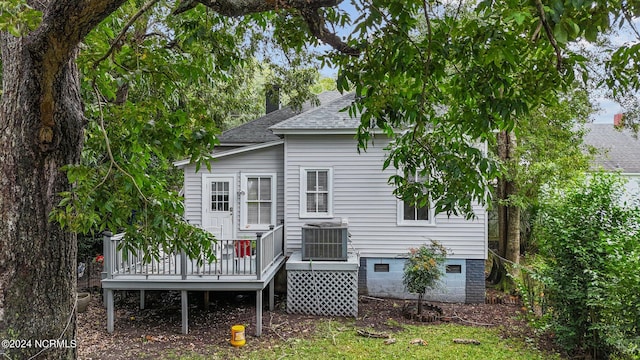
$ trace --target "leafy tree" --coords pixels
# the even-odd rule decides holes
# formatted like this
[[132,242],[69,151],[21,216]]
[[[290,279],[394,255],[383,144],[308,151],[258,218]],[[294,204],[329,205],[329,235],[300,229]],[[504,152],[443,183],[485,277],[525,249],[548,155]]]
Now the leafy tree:
[[[472,216],[473,202],[487,202],[489,181],[499,175],[499,165],[472,145],[475,140],[495,145],[494,132],[513,129],[516,120],[543,104],[553,104],[583,70],[584,60],[569,49],[569,42],[582,38],[592,42],[598,34],[639,14],[640,4],[626,1],[482,1],[471,5],[474,16],[459,18],[455,10],[444,13],[438,2],[394,0],[354,1],[358,17],[352,21],[338,6],[339,0],[291,0],[277,1],[235,0],[166,2],[162,0],[49,0],[34,2],[12,0],[3,2],[0,29],[3,86],[0,120],[0,298],[3,305],[2,338],[8,337],[8,329],[16,338],[73,340],[74,333],[76,229],[66,215],[73,214],[85,224],[142,230],[131,234],[134,245],[179,248],[189,252],[201,251],[208,242],[207,236],[183,224],[175,213],[181,206],[169,195],[152,196],[161,188],[145,177],[144,167],[160,158],[169,158],[174,150],[203,165],[215,138],[213,124],[200,122],[199,85],[214,89],[223,84],[252,56],[270,58],[278,48],[282,58],[297,66],[306,61],[305,51],[323,41],[336,50],[320,60],[339,68],[338,90],[354,87],[359,97],[351,112],[361,114],[360,145],[365,148],[374,125],[395,138],[387,164],[402,168],[406,173],[391,180],[399,186],[399,197],[432,203],[437,211]],[[73,195],[92,196],[91,187],[79,183],[85,180],[103,186],[79,167],[85,134],[89,143],[106,129],[113,131],[93,158],[108,166],[103,170],[130,193],[122,202],[132,202],[129,210],[115,202],[105,219]],[[96,80],[93,86],[80,88],[79,52],[98,63],[93,74],[83,74]],[[631,45],[612,53],[612,65],[627,66],[638,54]],[[54,358],[74,358],[74,349],[48,349],[39,356]],[[354,29],[344,40],[328,29],[350,23]],[[139,158],[130,153],[110,152],[120,142],[137,149]],[[198,46],[210,50],[208,57],[193,59],[186,54]],[[627,70],[618,80],[623,85],[634,85],[637,74]],[[91,31],[104,31],[108,42],[91,39]],[[426,24],[426,37],[416,37],[419,24]],[[409,182],[417,173],[430,181],[423,183]],[[112,23],[111,32],[99,25],[104,21]],[[204,74],[199,66],[206,63],[212,71]],[[50,214],[65,199],[62,212]],[[158,142],[153,150],[142,142]],[[102,124],[102,120],[112,117],[120,120]],[[36,350],[28,350],[18,356],[34,355]],[[173,81],[184,85],[162,87]],[[193,234],[197,241],[185,240]]]
[[580,350],[590,354],[595,358],[617,354],[625,358],[637,358],[640,354],[640,303],[637,298],[640,288],[640,277],[636,270],[640,264],[640,208],[623,203],[621,196],[624,189],[624,182],[616,175],[595,174],[587,180],[581,178],[558,190],[548,192],[544,200],[535,231],[542,258],[546,264],[542,268],[542,278],[546,287],[545,296],[552,309],[552,328],[559,343],[572,352]]
[[[297,55],[304,42],[313,42],[300,12],[320,15],[318,8],[336,4],[332,1],[294,1],[283,9],[277,3],[222,1],[208,4],[210,10],[194,4],[179,4],[172,14],[171,4],[161,1],[140,2],[79,0],[51,0],[33,4],[34,9],[19,1],[8,3],[14,16],[3,18],[0,45],[2,52],[3,88],[0,118],[0,166],[2,175],[0,197],[0,301],[2,308],[1,338],[75,340],[76,232],[90,228],[128,230],[131,246],[153,249],[149,256],[159,249],[180,249],[190,253],[210,252],[210,236],[184,223],[180,215],[182,205],[173,192],[163,192],[167,187],[165,180],[149,178],[146,170],[153,167],[161,170],[170,159],[187,156],[203,165],[214,143],[220,117],[209,104],[224,106],[232,92],[225,89],[258,53],[257,44],[261,38],[274,38],[276,43]],[[51,349],[10,349],[7,356],[18,357],[74,358],[75,350],[71,347]],[[322,27],[313,32],[321,39],[327,35]],[[43,15],[40,22],[25,21],[39,14]],[[110,189],[119,196],[104,196]],[[84,138],[89,145],[82,155]],[[79,66],[85,83],[81,86]]]
[[[491,148],[496,146],[496,134],[515,129],[518,119],[528,119],[528,115],[543,106],[552,108],[558,105],[562,95],[573,89],[575,78],[588,79],[587,58],[572,50],[571,43],[577,40],[597,41],[597,35],[609,29],[611,25],[627,25],[629,17],[639,12],[637,3],[621,1],[610,2],[542,1],[528,2],[510,1],[504,2],[482,1],[470,6],[471,14],[460,9],[463,2],[446,5],[429,2],[372,1],[357,7],[364,14],[350,42],[354,48],[362,49],[361,62],[354,62],[343,56],[335,60],[339,65],[338,89],[345,89],[352,84],[361,97],[351,108],[352,113],[361,114],[362,121],[359,131],[360,146],[365,149],[375,126],[396,138],[390,149],[386,165],[402,168],[404,173],[391,179],[401,196],[410,199],[416,194],[419,203],[432,203],[436,211],[473,216],[473,202],[488,203],[490,181],[498,177],[501,171],[499,163],[483,154],[472,141],[486,142]],[[616,54],[633,51],[624,46],[611,55],[611,64],[616,64]],[[420,185],[412,181],[416,173],[429,179]],[[425,35],[421,36],[416,30],[420,24],[425,24]],[[626,84],[632,84],[632,74],[620,80]]]
[[[498,179],[496,192],[499,234],[498,247],[498,255],[514,263],[519,263],[521,248],[521,233],[528,233],[527,228],[521,230],[521,215],[535,211],[542,187],[554,187],[572,179],[588,170],[591,150],[583,144],[584,126],[592,110],[587,94],[584,90],[576,89],[563,96],[556,105],[541,106],[530,113],[526,118],[517,120],[513,131],[509,132],[504,131],[498,134],[496,154],[503,168],[501,175]],[[506,272],[501,261],[495,258],[495,262],[490,279],[496,284],[505,279]],[[518,267],[509,267],[514,276]],[[508,283],[501,283],[502,287],[508,288]]]

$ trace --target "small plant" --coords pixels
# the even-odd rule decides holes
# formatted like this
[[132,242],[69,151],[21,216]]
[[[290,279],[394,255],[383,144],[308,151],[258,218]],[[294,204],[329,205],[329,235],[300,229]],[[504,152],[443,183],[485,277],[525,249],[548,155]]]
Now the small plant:
[[447,253],[445,248],[440,244],[432,240],[430,245],[423,245],[418,248],[411,248],[404,269],[403,282],[409,292],[418,294],[418,301],[417,314],[420,315],[422,311],[422,302],[424,295],[427,290],[435,288],[443,275],[443,266]]

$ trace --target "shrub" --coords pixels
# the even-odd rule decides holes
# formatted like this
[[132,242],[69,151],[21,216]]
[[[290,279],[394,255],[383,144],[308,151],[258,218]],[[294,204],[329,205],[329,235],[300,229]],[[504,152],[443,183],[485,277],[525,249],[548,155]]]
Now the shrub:
[[415,248],[410,249],[409,255],[404,267],[403,282],[409,292],[418,294],[418,306],[417,313],[421,315],[422,307],[422,302],[424,294],[427,290],[435,288],[438,284],[443,274],[443,265],[446,258],[446,250],[442,245],[432,240],[430,244]]
[[584,351],[592,354],[595,358],[615,355],[622,358],[640,358],[640,302],[638,298],[640,285],[640,209],[623,204],[621,197],[624,184],[618,176],[599,174],[592,177],[587,181],[578,182],[565,189],[546,196],[536,226],[535,234],[540,246],[540,254],[546,263],[541,279],[546,283],[545,297],[552,309],[552,328],[560,345],[569,351]]

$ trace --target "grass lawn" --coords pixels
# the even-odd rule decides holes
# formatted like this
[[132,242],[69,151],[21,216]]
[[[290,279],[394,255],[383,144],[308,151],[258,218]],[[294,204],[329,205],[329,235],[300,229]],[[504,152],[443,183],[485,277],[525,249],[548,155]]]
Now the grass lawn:
[[[227,347],[206,349],[207,356],[199,355],[197,351],[177,354],[167,354],[166,359],[196,360],[205,359],[365,359],[487,359],[495,360],[504,359],[561,359],[556,355],[544,353],[529,346],[521,339],[502,339],[499,329],[494,329],[456,325],[455,324],[418,326],[410,325],[403,326],[403,330],[390,335],[397,340],[394,344],[384,345],[384,339],[368,338],[357,335],[355,327],[347,322],[320,320],[316,333],[311,336],[291,339],[268,345],[255,346],[249,338],[246,346],[239,348]],[[481,345],[465,344],[457,344],[452,341],[457,338],[480,340]],[[427,345],[417,345],[409,344],[415,339],[424,339]]]

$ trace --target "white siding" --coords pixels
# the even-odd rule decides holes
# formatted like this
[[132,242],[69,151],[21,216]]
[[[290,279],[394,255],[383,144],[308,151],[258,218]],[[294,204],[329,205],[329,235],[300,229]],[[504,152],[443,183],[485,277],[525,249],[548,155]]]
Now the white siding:
[[622,197],[623,201],[630,206],[640,206],[640,174],[624,174],[623,172],[622,177],[627,181],[625,185],[625,190]]
[[[280,144],[264,148],[227,156],[214,160],[211,165],[211,173],[204,166],[196,174],[194,165],[185,166],[184,173],[185,218],[192,224],[201,225],[202,197],[202,174],[231,175],[235,177],[236,191],[240,191],[241,181],[241,174],[246,173],[256,174],[261,173],[277,173],[277,179],[277,226],[284,217],[284,195],[283,145]],[[240,206],[241,197],[237,195],[237,199],[234,205],[234,226],[239,235],[254,235],[254,231],[244,232],[239,228]]]
[[388,142],[377,138],[374,145],[365,152],[357,153],[356,142],[351,135],[287,135],[285,139],[286,215],[286,252],[291,252],[301,247],[301,226],[309,222],[327,221],[327,219],[300,219],[300,167],[316,168],[331,167],[333,171],[333,214],[335,219],[348,218],[353,246],[365,257],[393,257],[406,254],[409,248],[418,246],[432,239],[439,242],[449,249],[449,258],[470,259],[486,259],[486,211],[479,206],[475,208],[478,219],[470,221],[454,216],[448,218],[445,214],[436,215],[435,226],[397,226],[397,201],[392,192],[393,188],[387,183],[389,177],[396,172],[392,168],[382,172],[384,156],[383,146]]

